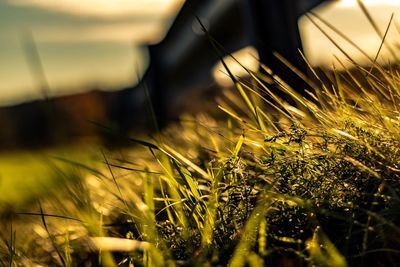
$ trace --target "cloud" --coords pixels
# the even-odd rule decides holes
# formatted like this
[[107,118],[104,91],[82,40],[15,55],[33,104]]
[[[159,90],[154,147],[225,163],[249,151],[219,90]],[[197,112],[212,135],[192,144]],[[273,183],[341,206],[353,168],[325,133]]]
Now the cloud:
[[[32,9],[32,14],[36,14],[39,11],[45,11],[45,14],[52,14],[51,19],[36,16],[34,20],[26,26],[34,33],[37,42],[58,43],[99,42],[130,43],[156,43],[162,39],[171,23],[173,17],[184,2],[183,0],[64,0],[60,1],[48,0],[6,0],[14,6],[23,6]],[[59,19],[59,17],[68,18],[67,22]],[[25,20],[24,16],[17,21]],[[11,24],[14,30],[15,24]]]
[[78,16],[90,16],[106,18],[112,18],[124,16],[136,16],[157,15],[163,17],[174,15],[182,5],[185,0],[65,0],[61,1],[47,0],[7,0],[12,4],[16,5],[37,7],[48,10],[56,11]]
[[36,41],[43,43],[66,43],[89,42],[102,42],[125,43],[137,43],[135,44],[144,43],[146,44],[151,43],[155,43],[160,40],[165,33],[165,25],[161,25],[158,21],[151,23],[128,23],[92,25],[77,27],[70,26],[68,25],[55,27],[49,26],[36,28],[34,31]]

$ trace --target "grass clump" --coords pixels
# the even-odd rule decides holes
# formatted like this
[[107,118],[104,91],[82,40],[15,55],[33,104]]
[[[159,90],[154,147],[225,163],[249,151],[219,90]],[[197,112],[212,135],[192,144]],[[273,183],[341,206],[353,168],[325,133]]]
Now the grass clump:
[[[357,80],[345,85],[341,81],[350,78],[338,76],[320,89],[316,88],[309,98],[300,95],[279,81],[277,85],[282,90],[279,95],[268,89],[257,73],[251,73],[255,82],[251,88],[247,81],[241,81],[239,95],[229,92],[219,106],[230,117],[224,122],[217,122],[206,116],[182,119],[181,124],[169,128],[163,134],[150,141],[140,141],[140,147],[104,156],[103,169],[92,169],[77,163],[70,172],[59,172],[66,177],[73,177],[73,183],[65,183],[62,191],[40,200],[41,204],[31,206],[29,220],[21,216],[29,214],[16,209],[4,220],[7,231],[3,231],[1,262],[5,264],[34,266],[37,262],[43,265],[85,266],[201,266],[205,265],[256,266],[369,266],[373,265],[395,266],[399,259],[399,189],[400,169],[399,130],[400,124],[397,104],[399,100],[399,75],[377,68],[384,80],[376,78],[365,88],[356,88]],[[290,105],[285,102],[284,94],[292,98],[297,105]],[[359,69],[364,78],[371,74]],[[241,103],[238,95],[245,96]]]
[[227,120],[217,121],[203,115],[185,119],[149,141],[130,139],[140,147],[111,153],[103,153],[103,168],[95,169],[69,160],[74,167],[69,171],[55,169],[64,179],[73,178],[73,183],[65,183],[61,190],[40,199],[38,203],[16,207],[3,213],[0,249],[0,264],[11,266],[215,266],[395,266],[400,260],[400,230],[398,226],[400,215],[400,116],[399,112],[400,92],[400,75],[396,69],[388,70],[375,63],[371,71],[355,64],[354,71],[327,73],[324,79],[313,72],[315,80],[322,82],[318,86],[308,80],[309,87],[302,96],[278,78],[265,72],[261,74],[250,72],[251,81],[240,81],[233,77],[237,93],[228,91],[218,107],[227,115]]

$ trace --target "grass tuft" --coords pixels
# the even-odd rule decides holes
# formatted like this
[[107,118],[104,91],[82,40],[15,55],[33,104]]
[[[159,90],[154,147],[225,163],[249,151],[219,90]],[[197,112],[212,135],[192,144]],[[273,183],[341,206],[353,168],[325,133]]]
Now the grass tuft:
[[[8,211],[1,205],[2,223],[12,231],[1,231],[0,263],[9,266],[99,266],[266,266],[395,266],[400,260],[400,197],[400,117],[398,104],[400,100],[400,75],[395,67],[383,68],[372,58],[373,68],[368,70],[353,61],[353,68],[324,74],[325,78],[314,70],[309,72],[316,77],[308,78],[288,64],[288,68],[298,73],[310,85],[304,96],[273,75],[248,71],[251,82],[234,77],[235,88],[227,92],[219,105],[224,114],[219,122],[205,115],[183,118],[181,122],[168,128],[154,141],[131,139],[138,146],[120,153],[102,152],[102,164],[93,166],[70,160],[61,160],[71,165],[69,169],[56,169],[63,182],[52,194],[37,198],[42,204],[39,211],[29,204],[21,204]],[[271,78],[276,86],[275,90],[270,88]]]

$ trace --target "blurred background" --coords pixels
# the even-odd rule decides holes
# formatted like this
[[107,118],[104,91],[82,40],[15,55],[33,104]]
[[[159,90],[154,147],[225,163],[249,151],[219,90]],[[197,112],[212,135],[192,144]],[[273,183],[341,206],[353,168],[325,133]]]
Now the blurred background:
[[[174,50],[162,49],[157,45],[165,39],[171,27],[185,28],[174,22],[185,4],[185,0],[72,0],[64,1],[42,0],[0,0],[0,149],[40,148],[44,146],[70,142],[77,139],[102,135],[100,126],[127,131],[137,128],[150,118],[142,114],[136,107],[144,104],[147,91],[133,91],[142,79],[147,81],[156,71],[148,72],[153,60],[168,61],[180,60],[179,45],[184,48],[189,39],[173,35]],[[312,10],[348,36],[373,58],[380,47],[381,39],[361,11],[355,0],[328,1]],[[316,67],[340,67],[336,58],[348,64],[346,57],[304,15],[297,20],[305,54],[310,63]],[[364,0],[363,2],[373,15],[381,32],[385,31],[393,12],[394,21],[385,42],[398,47],[399,28],[400,0]],[[259,57],[257,49],[249,44],[232,52],[239,62],[253,70],[257,70]],[[211,76],[203,86],[211,89],[229,86],[230,82],[220,63],[216,63],[206,70]],[[360,64],[368,64],[364,56],[325,27],[321,25]],[[173,80],[150,84],[148,95],[156,94],[154,87],[166,86],[163,90],[178,90],[173,83],[183,77],[173,76]],[[208,27],[207,14],[224,9],[224,1],[219,1],[219,6],[208,9],[204,16],[204,27]],[[247,73],[232,60],[227,62],[236,75],[242,76]],[[390,52],[385,45],[378,60],[385,62],[391,57]],[[162,101],[170,96],[158,93],[157,98],[152,98],[156,107],[162,106]],[[188,26],[194,36],[203,34],[200,26],[194,24]],[[180,100],[168,102],[167,109],[175,109],[179,104]],[[199,65],[196,58],[190,63],[190,55],[185,55],[185,60],[188,64]],[[222,28],[229,29],[235,34],[235,26],[222,24]],[[179,89],[190,86],[185,83]],[[189,95],[184,95],[184,99],[191,99]],[[188,72],[186,79],[192,79]],[[198,82],[204,76],[199,75]],[[193,75],[193,83],[197,81]]]

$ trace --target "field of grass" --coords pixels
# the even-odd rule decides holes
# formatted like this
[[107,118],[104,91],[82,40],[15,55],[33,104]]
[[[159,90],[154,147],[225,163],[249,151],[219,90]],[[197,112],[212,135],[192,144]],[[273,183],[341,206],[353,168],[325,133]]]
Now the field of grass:
[[74,162],[77,164],[88,165],[94,167],[99,165],[99,157],[101,157],[101,150],[92,144],[75,144],[77,145],[38,150],[25,150],[3,151],[0,155],[0,204],[2,208],[23,205],[34,201],[39,197],[45,196],[55,188],[60,189],[66,181],[59,177],[57,172],[73,168]]
[[[78,147],[42,152],[43,156],[20,153],[0,157],[1,168],[1,225],[0,264],[6,266],[201,266],[221,265],[240,266],[365,266],[395,266],[399,259],[400,166],[399,73],[376,66],[373,74],[360,67],[358,78],[352,75],[333,75],[329,84],[319,87],[313,85],[308,97],[303,97],[277,79],[278,94],[269,90],[258,73],[250,73],[253,82],[234,80],[238,94],[228,90],[219,101],[219,108],[227,114],[226,119],[217,121],[206,115],[182,118],[181,123],[172,126],[148,140],[131,139],[137,147],[118,151]],[[297,105],[290,105],[282,99],[289,98]]]
[[352,71],[327,73],[324,80],[310,69],[312,78],[306,80],[309,86],[303,95],[266,71],[259,73],[248,72],[251,80],[242,81],[232,76],[235,87],[218,100],[218,107],[226,116],[217,120],[204,114],[193,117],[182,117],[181,122],[148,139],[130,139],[136,147],[117,151],[98,150],[92,154],[78,147],[68,158],[46,161],[51,168],[45,168],[27,155],[0,157],[0,163],[10,167],[2,168],[0,190],[0,266],[282,266],[397,266],[400,261],[400,97],[400,74],[396,68],[384,68],[371,58],[372,70],[355,64]]

